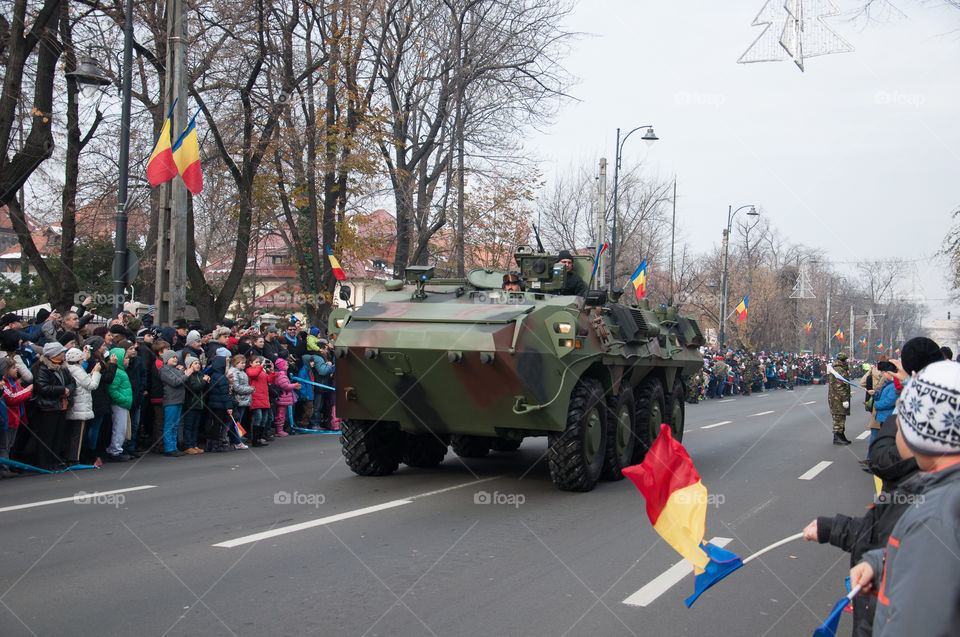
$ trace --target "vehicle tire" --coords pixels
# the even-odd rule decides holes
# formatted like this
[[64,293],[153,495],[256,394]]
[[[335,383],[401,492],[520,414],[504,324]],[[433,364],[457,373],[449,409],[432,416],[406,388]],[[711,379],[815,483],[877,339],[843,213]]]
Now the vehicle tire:
[[367,476],[381,476],[391,474],[397,470],[403,451],[403,435],[397,423],[354,420],[344,419],[341,425],[341,446],[346,463],[355,474]]
[[431,433],[417,435],[406,434],[405,439],[402,460],[406,465],[413,467],[431,468],[441,464],[447,452],[447,444],[444,439]]
[[548,464],[552,480],[563,491],[588,491],[593,489],[600,477],[605,460],[607,408],[601,384],[596,379],[585,378],[580,380],[574,388],[570,398],[565,431],[550,433],[548,437]]
[[672,436],[678,442],[682,442],[684,432],[685,420],[685,401],[686,393],[684,385],[678,379],[675,383],[670,402],[668,406],[667,416],[669,417],[668,423],[670,424]]
[[614,481],[623,479],[622,469],[631,465],[635,454],[635,449],[638,444],[638,433],[636,425],[636,411],[634,397],[632,390],[628,385],[624,384],[618,394],[607,400],[608,411],[607,416],[607,438],[605,452],[605,458],[601,478],[610,481]]
[[641,463],[647,451],[659,434],[661,423],[666,422],[664,415],[664,395],[663,388],[659,379],[654,377],[649,377],[641,383],[636,395],[636,419],[639,444],[635,445],[633,463]]
[[522,439],[515,439],[495,438],[491,445],[491,449],[495,451],[506,452],[512,452],[518,450],[522,443]]
[[479,458],[487,456],[490,450],[492,439],[488,437],[472,435],[451,435],[451,446],[454,451],[459,457],[468,458]]

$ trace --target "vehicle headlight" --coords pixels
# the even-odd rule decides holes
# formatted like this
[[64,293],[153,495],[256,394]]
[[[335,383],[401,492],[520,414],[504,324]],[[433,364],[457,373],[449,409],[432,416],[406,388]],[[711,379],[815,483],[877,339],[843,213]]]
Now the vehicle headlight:
[[563,334],[567,334],[571,332],[572,328],[572,324],[564,322],[559,322],[554,324],[554,328],[557,333]]

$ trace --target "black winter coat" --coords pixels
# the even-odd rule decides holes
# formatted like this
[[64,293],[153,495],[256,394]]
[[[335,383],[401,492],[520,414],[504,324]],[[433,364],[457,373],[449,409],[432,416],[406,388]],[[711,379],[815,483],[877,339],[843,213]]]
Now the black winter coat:
[[[101,360],[101,380],[97,388],[92,393],[92,401],[95,417],[104,414],[110,413],[111,409],[111,403],[108,392],[108,388],[112,383],[116,375],[117,368],[116,364],[112,364],[108,360]],[[94,363],[90,362],[91,370]],[[96,360],[91,357],[91,361]]]
[[33,388],[33,399],[35,408],[45,411],[64,411],[72,404],[76,388],[75,380],[65,365],[58,365],[43,355],[35,364],[31,371],[34,377]]
[[[224,357],[215,357],[209,371],[209,375],[210,379],[207,391],[207,405],[212,409],[233,409],[233,404],[232,399],[229,392],[230,384],[226,376],[226,361]],[[240,370],[233,373],[245,373]]]

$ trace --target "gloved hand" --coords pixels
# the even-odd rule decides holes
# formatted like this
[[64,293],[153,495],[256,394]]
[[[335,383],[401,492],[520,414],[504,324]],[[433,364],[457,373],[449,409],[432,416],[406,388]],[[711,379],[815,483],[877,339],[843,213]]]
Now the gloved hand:
[[842,407],[845,409],[849,408],[849,401],[845,401],[842,403]]

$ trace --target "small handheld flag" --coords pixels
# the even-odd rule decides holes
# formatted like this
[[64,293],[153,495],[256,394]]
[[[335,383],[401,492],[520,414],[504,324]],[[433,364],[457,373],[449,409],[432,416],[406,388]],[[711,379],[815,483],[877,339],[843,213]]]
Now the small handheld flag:
[[842,328],[838,328],[838,329],[834,334],[833,336],[843,343],[844,340],[844,336]]
[[738,316],[738,322],[743,322],[746,320],[748,312],[748,302],[749,296],[745,296],[741,302],[736,306],[735,311]]
[[599,266],[601,256],[606,250],[609,246],[609,244],[605,243],[599,247],[595,256],[593,268],[591,274],[591,281]]
[[703,542],[708,498],[708,493],[685,448],[672,437],[670,427],[662,423],[660,433],[641,464],[624,468],[622,473],[636,485],[645,498],[647,515],[660,536],[695,567],[695,593],[685,600],[689,608],[702,593],[715,583],[742,565],[742,560],[730,551]]
[[327,253],[331,268],[333,272],[335,279],[339,281],[345,280],[346,278],[345,274],[336,258],[332,253],[329,247],[327,247]]
[[863,586],[857,585],[843,598],[836,603],[830,614],[820,627],[815,630],[812,637],[835,637],[841,615],[844,609],[860,591]]
[[173,158],[184,184],[191,193],[195,195],[202,191],[203,183],[199,152],[199,148],[195,121],[198,111],[173,146]]
[[862,336],[858,341],[861,346],[865,346],[867,342],[867,340],[866,336]]
[[631,281],[635,287],[637,299],[639,300],[645,298],[646,294],[645,286],[646,282],[646,270],[647,264],[646,259],[643,259],[641,263],[631,276]]
[[804,328],[807,335],[811,334],[813,325],[812,319],[809,319],[805,325]]
[[882,350],[883,348],[882,340],[878,340],[875,345],[876,348]]
[[178,172],[171,146],[171,119],[173,108],[178,100],[175,99],[170,111],[165,119],[159,135],[156,141],[147,165],[147,177],[151,186],[155,187],[174,178]]

